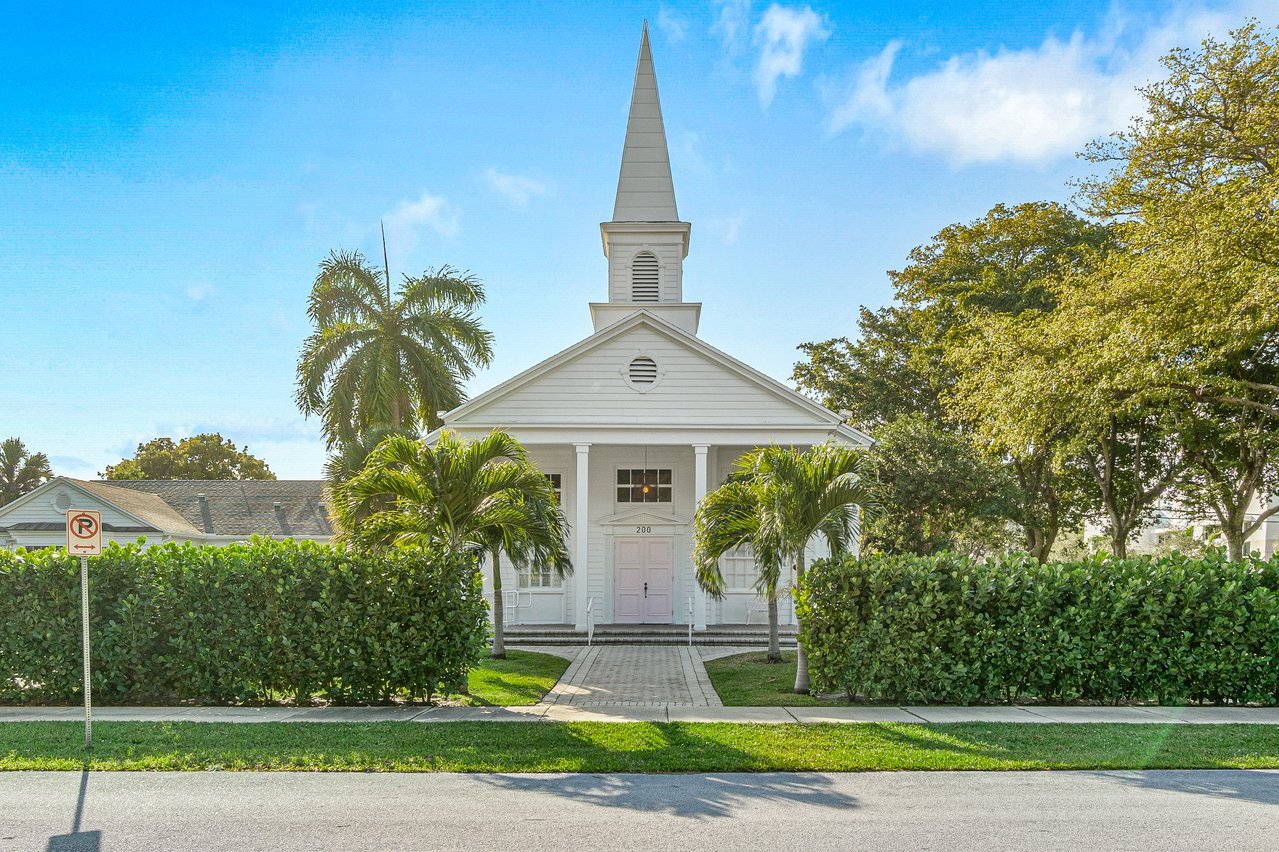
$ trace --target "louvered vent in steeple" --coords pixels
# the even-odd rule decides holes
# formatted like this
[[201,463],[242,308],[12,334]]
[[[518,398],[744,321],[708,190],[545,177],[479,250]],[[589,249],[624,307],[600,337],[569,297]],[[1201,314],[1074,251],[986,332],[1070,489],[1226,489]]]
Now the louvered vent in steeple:
[[656,302],[660,301],[659,265],[656,256],[646,252],[635,257],[632,264],[632,290],[631,294],[633,302]]

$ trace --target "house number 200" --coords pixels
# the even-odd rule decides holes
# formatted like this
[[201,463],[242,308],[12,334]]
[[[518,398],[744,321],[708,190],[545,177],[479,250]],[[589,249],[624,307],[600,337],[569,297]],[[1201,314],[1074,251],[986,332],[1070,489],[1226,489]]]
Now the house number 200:
[[637,534],[648,534],[652,532],[652,526],[637,526],[635,530]]

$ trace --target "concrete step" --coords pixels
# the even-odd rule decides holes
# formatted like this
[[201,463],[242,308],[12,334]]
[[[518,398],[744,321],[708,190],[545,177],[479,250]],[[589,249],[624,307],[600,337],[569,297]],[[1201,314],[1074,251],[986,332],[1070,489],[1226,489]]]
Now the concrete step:
[[[596,628],[592,644],[685,645],[689,642],[687,627],[683,625],[601,625]],[[505,629],[506,640],[509,644],[534,646],[539,645],[586,645],[588,640],[585,631],[577,631],[570,625],[511,625]],[[725,625],[708,627],[706,631],[693,631],[692,644],[699,646],[768,646],[768,632],[766,626]],[[783,647],[795,648],[795,627],[787,626],[780,630],[780,641]]]

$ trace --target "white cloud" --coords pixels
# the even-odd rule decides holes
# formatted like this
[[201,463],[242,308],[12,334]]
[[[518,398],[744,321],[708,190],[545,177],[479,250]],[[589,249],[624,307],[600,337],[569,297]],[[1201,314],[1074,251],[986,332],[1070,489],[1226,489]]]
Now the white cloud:
[[527,205],[532,196],[544,194],[547,188],[544,183],[528,177],[503,173],[491,166],[485,173],[485,177],[491,187],[503,195],[513,203],[521,207]]
[[761,104],[767,108],[774,98],[778,79],[797,77],[801,71],[804,52],[812,41],[824,41],[829,35],[822,16],[807,6],[802,9],[784,7],[775,3],[770,6],[754,29],[754,43],[761,48],[755,75],[755,79]]
[[880,54],[862,63],[828,115],[832,133],[856,126],[884,132],[916,151],[939,154],[956,163],[1011,161],[1038,163],[1072,155],[1092,139],[1126,127],[1143,106],[1135,87],[1162,75],[1157,59],[1175,45],[1193,46],[1210,32],[1220,37],[1242,21],[1242,14],[1208,13],[1193,10],[1173,13],[1158,21],[1135,22],[1116,10],[1097,34],[1074,33],[1067,41],[1048,35],[1039,46],[1017,50],[977,51],[948,57],[930,69],[892,79],[902,42],[890,41]]
[[710,30],[711,34],[719,38],[726,52],[733,54],[739,53],[744,48],[750,21],[750,0],[712,0],[712,7],[715,14]]
[[658,26],[672,43],[685,40],[690,22],[688,18],[680,14],[665,4],[660,4],[657,22]]
[[215,288],[210,284],[206,282],[196,282],[187,286],[186,291],[186,295],[191,301],[199,303],[205,301],[215,292]]
[[434,196],[425,190],[417,201],[403,200],[391,211],[382,217],[386,232],[388,251],[394,261],[392,273],[395,278],[395,267],[403,268],[403,261],[416,250],[422,241],[422,228],[429,228],[445,238],[458,234],[459,228],[457,212],[444,196]]

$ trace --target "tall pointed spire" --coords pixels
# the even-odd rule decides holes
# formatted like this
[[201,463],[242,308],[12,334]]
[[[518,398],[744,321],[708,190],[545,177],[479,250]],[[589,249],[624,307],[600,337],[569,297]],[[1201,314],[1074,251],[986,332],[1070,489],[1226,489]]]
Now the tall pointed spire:
[[668,151],[646,23],[644,22],[613,217],[614,222],[677,222],[678,218]]

